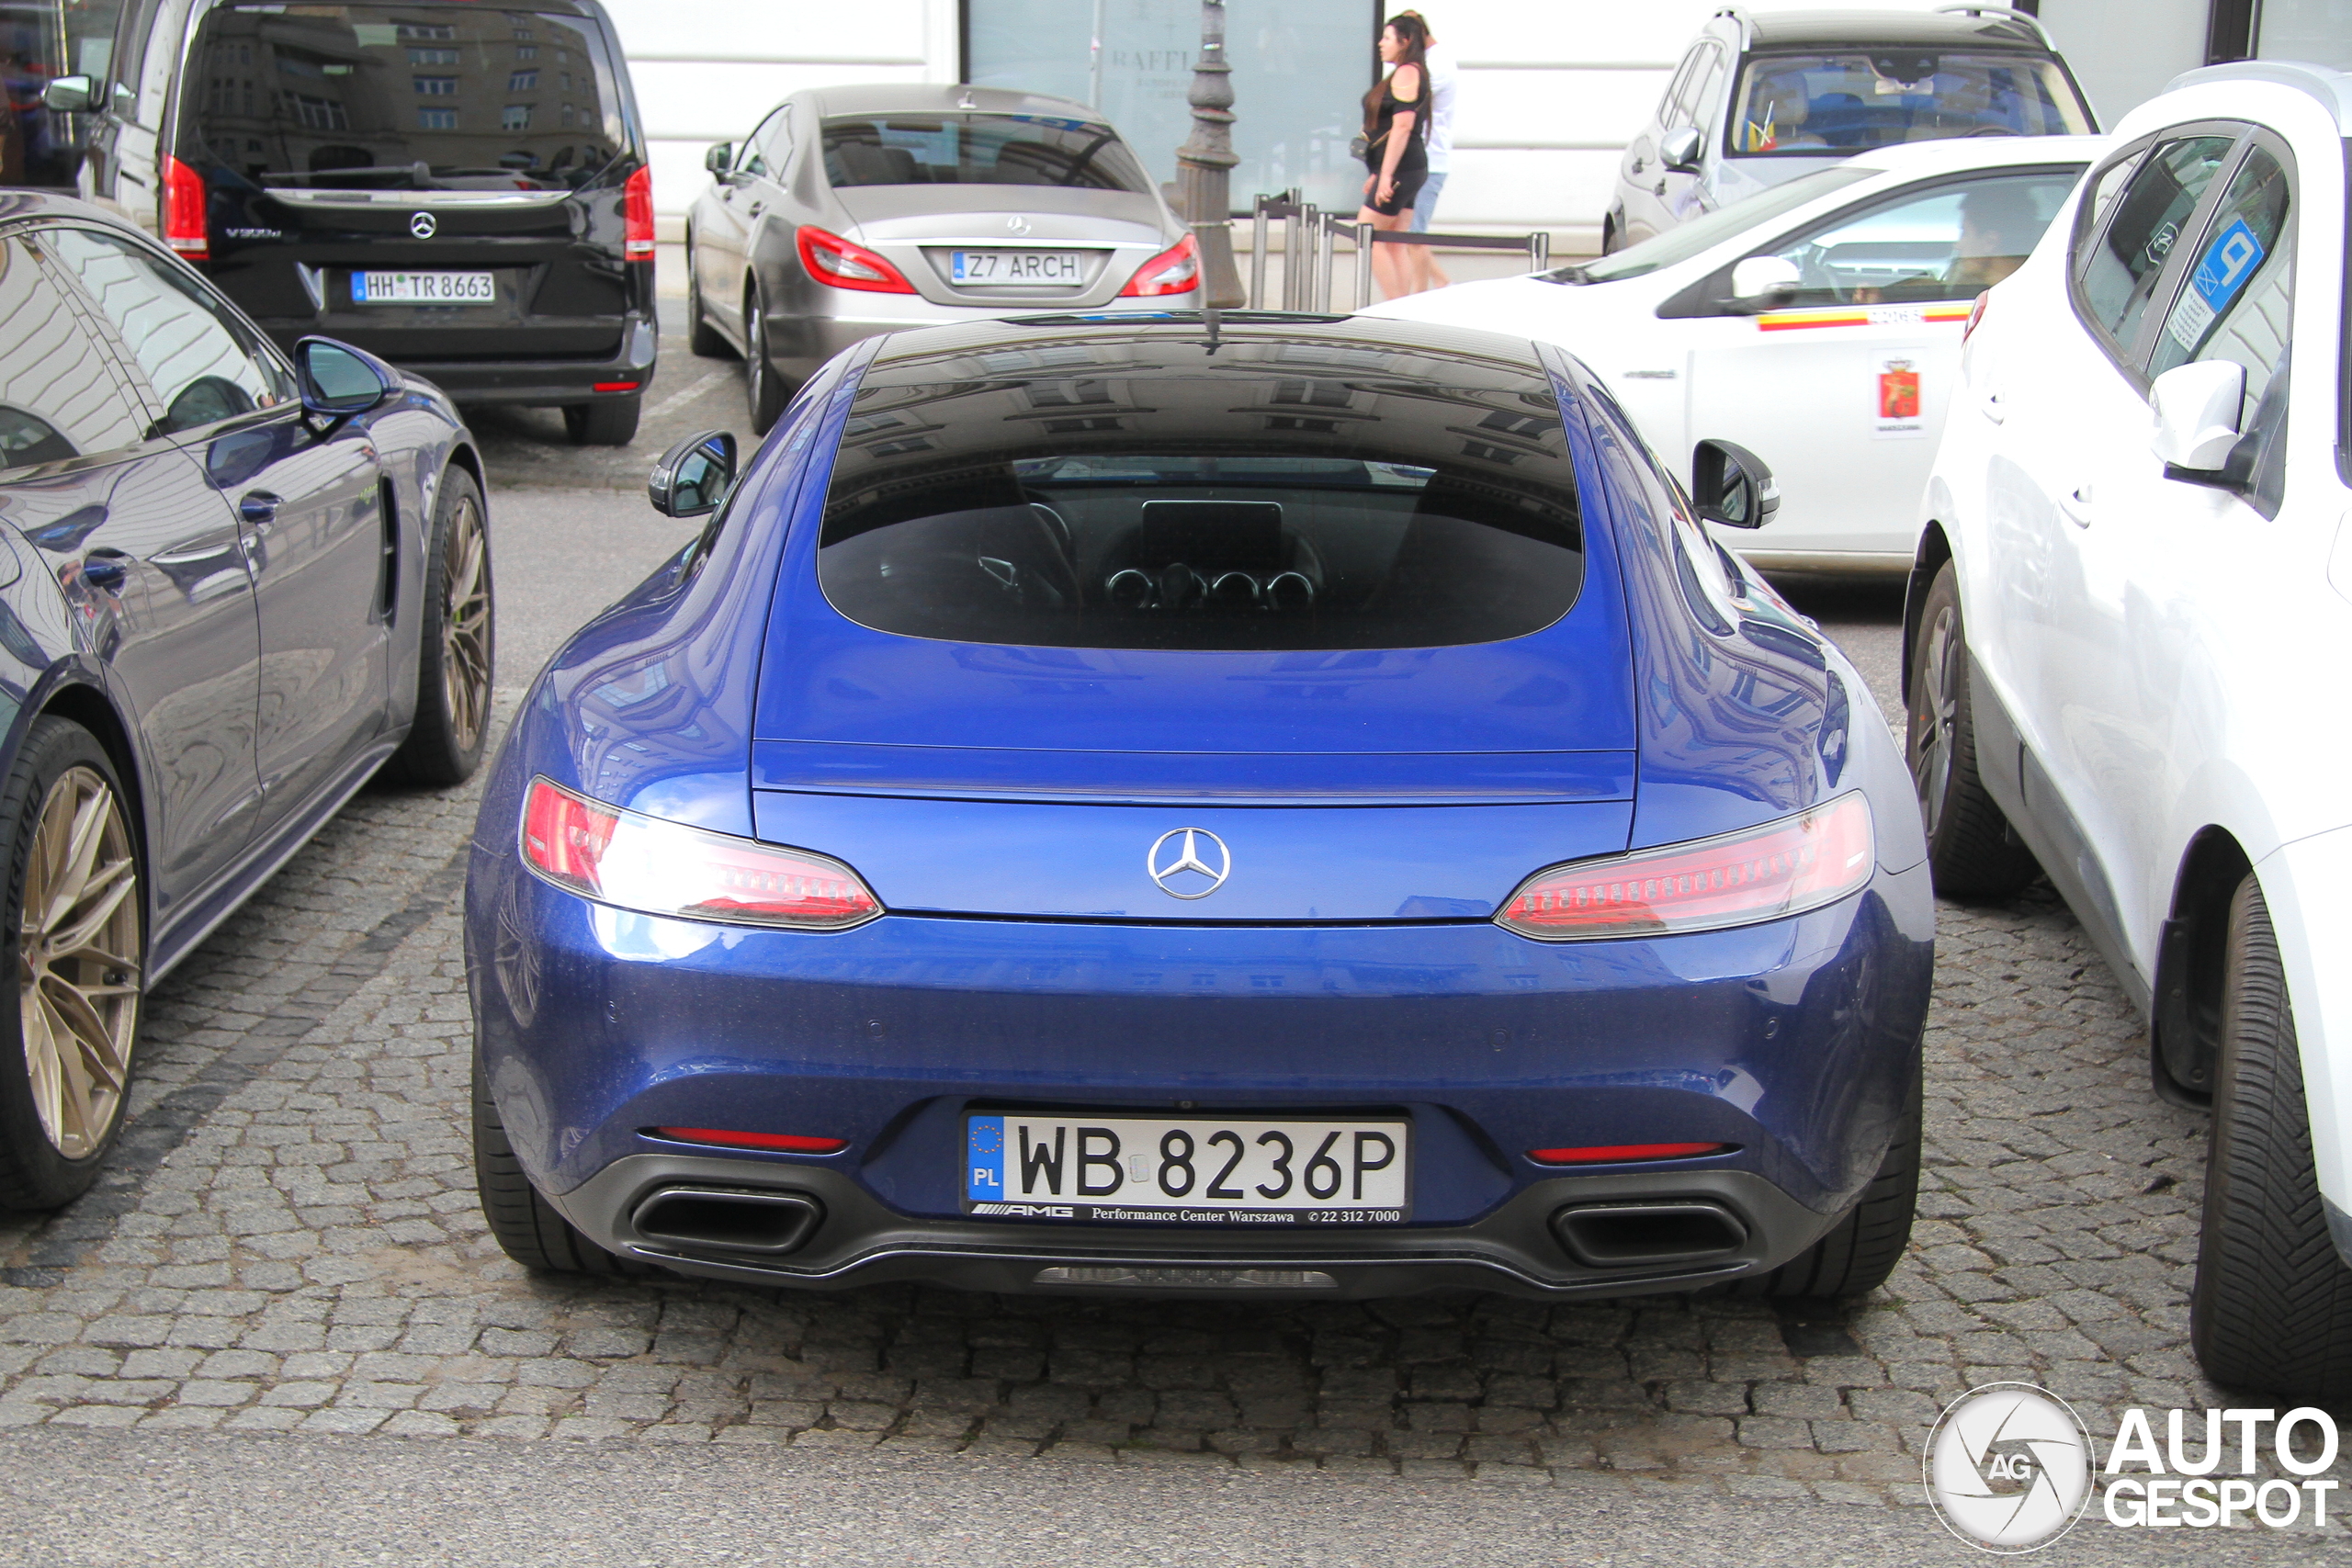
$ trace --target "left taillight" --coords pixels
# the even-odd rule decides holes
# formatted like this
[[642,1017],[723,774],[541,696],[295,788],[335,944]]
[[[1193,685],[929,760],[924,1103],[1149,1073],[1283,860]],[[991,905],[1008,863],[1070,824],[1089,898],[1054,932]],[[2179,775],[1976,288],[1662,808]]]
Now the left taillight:
[[1549,941],[1591,940],[1708,931],[1785,918],[1831,904],[1867,885],[1875,863],[1873,825],[1867,799],[1858,791],[1763,827],[1602,860],[1572,863],[1539,872],[1518,887],[1495,919],[1521,935]]
[[164,158],[163,226],[165,242],[174,252],[191,261],[209,260],[208,190],[203,177],[183,161],[167,153]]
[[895,265],[877,254],[815,226],[804,225],[796,231],[797,246],[805,269],[812,278],[835,288],[869,292],[911,294],[917,291]]
[[531,784],[519,832],[524,861],[543,879],[582,897],[647,914],[714,922],[810,931],[841,931],[866,922],[884,911],[854,871],[838,861],[810,852],[782,848],[646,817],[589,799],[539,777]]
[[1198,287],[1200,273],[1198,248],[1194,237],[1188,233],[1179,243],[1145,263],[1120,291],[1120,296],[1148,298],[1192,292]]
[[628,261],[652,261],[655,255],[655,231],[650,167],[640,167],[628,177],[624,187],[624,258]]

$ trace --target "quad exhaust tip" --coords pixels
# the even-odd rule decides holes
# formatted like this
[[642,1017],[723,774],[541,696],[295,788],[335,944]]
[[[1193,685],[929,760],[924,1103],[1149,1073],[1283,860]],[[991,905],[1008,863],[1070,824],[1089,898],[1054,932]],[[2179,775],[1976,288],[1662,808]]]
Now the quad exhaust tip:
[[1564,1247],[1578,1262],[1591,1268],[1609,1269],[1696,1263],[1725,1259],[1739,1251],[1748,1241],[1747,1227],[1727,1208],[1712,1201],[1679,1201],[1571,1205],[1555,1214],[1552,1226]]
[[685,1252],[776,1258],[796,1251],[809,1240],[824,1218],[823,1207],[811,1196],[793,1192],[692,1186],[670,1186],[654,1190],[637,1205],[629,1223],[645,1242]]

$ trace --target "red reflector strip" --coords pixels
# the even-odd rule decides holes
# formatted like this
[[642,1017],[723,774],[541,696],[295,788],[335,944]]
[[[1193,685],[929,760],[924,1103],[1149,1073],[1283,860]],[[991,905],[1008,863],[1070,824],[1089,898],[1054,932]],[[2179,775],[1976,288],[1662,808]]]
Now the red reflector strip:
[[637,390],[641,383],[635,381],[616,381],[593,384],[593,390],[598,392],[622,392]]
[[821,1155],[836,1153],[849,1146],[843,1139],[701,1128],[659,1127],[652,1130],[660,1136],[672,1140],[783,1152]]
[[1619,1145],[1607,1145],[1528,1150],[1528,1158],[1544,1165],[1560,1165],[1631,1162],[1686,1158],[1728,1152],[1736,1146],[1729,1144],[1694,1142]]

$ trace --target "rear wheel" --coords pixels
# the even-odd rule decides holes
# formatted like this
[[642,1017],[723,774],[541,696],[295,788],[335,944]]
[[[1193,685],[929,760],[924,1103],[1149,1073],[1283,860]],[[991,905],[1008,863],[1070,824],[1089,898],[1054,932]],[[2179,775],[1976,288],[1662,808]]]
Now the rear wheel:
[[1949,560],[1937,572],[1923,604],[1911,668],[1906,750],[1926,830],[1936,892],[1951,897],[2007,898],[2019,892],[2041,874],[2031,852],[2017,840],[2004,814],[1984,788],[1978,773],[1968,650],[1954,568]]
[[756,285],[747,290],[745,304],[746,377],[748,407],[753,434],[763,437],[780,417],[791,390],[776,372],[770,358],[765,310]]
[[2317,1183],[2298,1038],[2275,933],[2258,883],[2251,874],[2239,885],[2230,908],[2217,1081],[2213,1099],[2200,1251],[2190,1306],[2192,1344],[2206,1375],[2224,1386],[2261,1391],[2330,1406],[2352,1402],[2352,1272],[2335,1250]]
[[132,1072],[146,958],[141,860],[111,761],[91,732],[62,717],[43,716],[31,725],[0,797],[0,818],[9,836],[6,914],[19,986],[17,1048],[0,1047],[0,1207],[42,1211],[61,1207],[89,1189],[119,1130]]
[[571,1224],[532,1187],[506,1135],[478,1055],[474,1064],[472,1131],[479,1202],[493,1236],[511,1259],[536,1272],[642,1276],[650,1269],[602,1248]]
[[565,406],[562,412],[568,438],[572,445],[627,446],[633,438],[639,426],[642,400],[640,394],[623,397],[607,397],[591,404]]
[[394,780],[436,787],[454,785],[472,775],[483,754],[491,708],[494,660],[495,624],[490,547],[481,493],[470,475],[453,468],[444,477],[427,544],[421,614],[416,711],[408,738],[385,769]]
[[696,273],[692,238],[689,234],[686,248],[686,267],[688,282],[687,312],[687,336],[689,351],[696,356],[710,358],[729,357],[731,351],[726,340],[709,321],[705,311]]
[[1880,1168],[1859,1201],[1838,1224],[1805,1251],[1770,1274],[1747,1283],[1739,1293],[1779,1298],[1849,1298],[1862,1296],[1884,1283],[1906,1250],[1915,1213],[1922,1140],[1922,1090],[1917,1074],[1905,1113]]

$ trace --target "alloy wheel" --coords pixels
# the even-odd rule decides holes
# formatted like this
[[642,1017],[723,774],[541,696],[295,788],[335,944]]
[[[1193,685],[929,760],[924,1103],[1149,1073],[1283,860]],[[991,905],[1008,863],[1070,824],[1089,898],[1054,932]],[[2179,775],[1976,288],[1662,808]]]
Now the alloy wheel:
[[19,933],[21,1031],[35,1109],[50,1143],[67,1159],[85,1159],[100,1151],[121,1111],[138,1017],[143,956],[137,864],[128,827],[113,788],[96,770],[77,764],[57,778],[41,804],[25,868]]
[[461,494],[450,515],[444,537],[441,671],[452,736],[460,750],[470,750],[476,742],[489,708],[491,676],[488,634],[491,615],[490,593],[485,569],[486,543],[481,510],[472,494]]
[[1939,824],[1950,786],[1958,703],[1958,640],[1954,634],[1956,616],[1948,604],[1937,615],[1924,635],[1923,685],[1914,701],[1918,705],[1913,716],[1913,773],[1921,806],[1924,830],[1931,837]]

